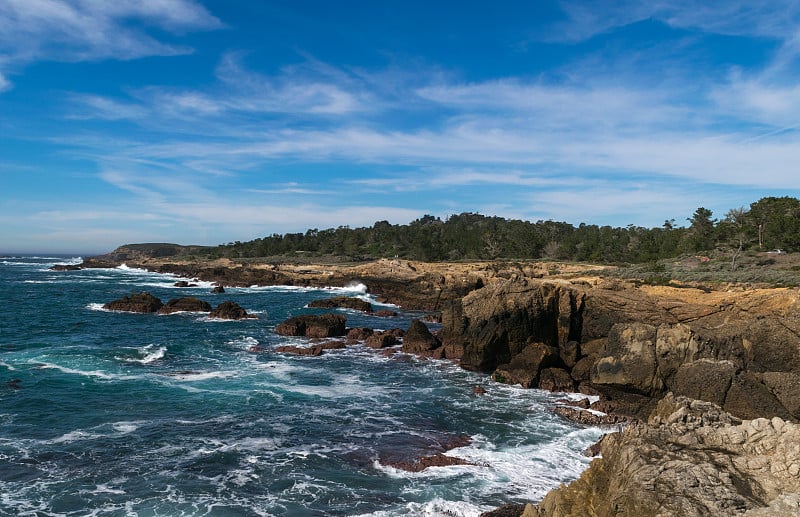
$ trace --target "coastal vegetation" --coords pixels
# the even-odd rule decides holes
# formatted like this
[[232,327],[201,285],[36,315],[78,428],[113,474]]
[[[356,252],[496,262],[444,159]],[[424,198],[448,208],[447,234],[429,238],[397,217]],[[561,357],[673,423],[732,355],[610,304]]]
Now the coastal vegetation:
[[647,228],[638,226],[616,227],[582,223],[578,225],[548,220],[532,222],[471,213],[463,213],[443,219],[426,215],[408,224],[396,225],[380,220],[370,227],[352,228],[345,226],[320,230],[311,228],[304,233],[275,234],[245,242],[235,241],[216,247],[193,250],[217,258],[239,259],[294,255],[317,257],[329,256],[346,257],[354,261],[393,257],[423,261],[486,260],[499,259],[547,259],[585,262],[642,264],[687,254],[701,253],[727,257],[731,269],[735,269],[746,251],[800,251],[800,200],[790,197],[765,197],[746,207],[735,208],[718,218],[708,208],[700,207],[680,226],[672,218],[659,227]]

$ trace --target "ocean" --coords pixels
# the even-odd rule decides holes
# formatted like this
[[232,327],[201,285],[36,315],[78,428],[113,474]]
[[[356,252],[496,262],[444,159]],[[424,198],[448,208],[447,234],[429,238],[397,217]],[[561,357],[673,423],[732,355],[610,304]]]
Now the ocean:
[[[378,304],[361,285],[324,289],[277,287],[227,288],[224,294],[210,294],[211,284],[180,288],[173,285],[180,278],[125,267],[58,272],[48,269],[56,263],[81,262],[55,257],[16,257],[0,259],[0,515],[29,516],[474,516],[505,503],[538,500],[550,489],[576,478],[589,464],[580,452],[599,438],[602,430],[578,426],[551,413],[547,407],[565,396],[493,383],[486,375],[466,371],[447,361],[425,360],[398,353],[390,356],[358,344],[315,357],[280,354],[272,350],[282,344],[304,345],[306,340],[275,335],[274,326],[292,315],[326,312],[304,307],[312,300],[341,295],[358,296],[400,313],[389,319],[345,310],[348,327],[407,328],[416,314]],[[164,300],[193,295],[215,305],[232,299],[259,319],[221,322],[193,312],[163,316],[103,311],[102,304],[143,290]],[[390,460],[411,459],[437,451],[438,444],[466,435],[472,443],[446,452],[472,463],[410,473],[385,465]],[[485,396],[472,393],[476,384],[486,388]]]

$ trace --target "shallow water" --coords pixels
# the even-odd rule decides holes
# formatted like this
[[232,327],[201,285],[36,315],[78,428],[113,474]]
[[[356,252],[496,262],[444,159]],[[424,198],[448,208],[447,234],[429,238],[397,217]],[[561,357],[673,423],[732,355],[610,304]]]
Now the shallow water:
[[[577,477],[589,462],[579,452],[599,438],[600,430],[573,425],[546,411],[546,404],[561,396],[491,383],[487,377],[463,370],[447,362],[419,360],[399,353],[390,358],[360,345],[332,351],[317,358],[273,353],[274,346],[304,341],[275,335],[274,326],[291,315],[325,312],[304,308],[310,300],[345,294],[371,299],[358,284],[349,289],[229,288],[225,294],[211,294],[208,283],[187,289],[172,286],[179,278],[126,268],[56,272],[48,270],[60,258],[0,258],[0,507],[1,515],[195,516],[200,515],[350,516],[448,515],[473,516],[500,504],[540,499],[547,490]],[[102,303],[145,289],[165,301],[182,296],[198,296],[214,305],[230,299],[259,316],[259,320],[214,321],[201,314],[182,313],[165,316],[117,313],[102,310]],[[476,465],[432,468],[417,474],[386,467],[381,460],[406,459],[433,452],[441,441],[465,434],[472,438],[472,444],[448,452]],[[407,328],[415,314],[402,312],[397,318],[380,318],[344,310],[350,327]],[[479,383],[487,389],[487,396],[473,396],[472,387]]]

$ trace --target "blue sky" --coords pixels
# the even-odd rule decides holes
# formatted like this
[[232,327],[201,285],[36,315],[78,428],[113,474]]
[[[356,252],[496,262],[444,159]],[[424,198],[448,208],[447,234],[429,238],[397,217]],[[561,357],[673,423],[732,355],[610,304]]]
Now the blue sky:
[[0,253],[98,253],[132,241],[214,244],[306,229],[370,225],[379,219],[402,224],[428,213],[442,217],[467,211],[520,219],[653,227],[673,218],[681,225],[701,205],[719,216],[764,196],[800,195],[800,4],[796,1],[556,1],[436,2],[188,0],[0,0]]

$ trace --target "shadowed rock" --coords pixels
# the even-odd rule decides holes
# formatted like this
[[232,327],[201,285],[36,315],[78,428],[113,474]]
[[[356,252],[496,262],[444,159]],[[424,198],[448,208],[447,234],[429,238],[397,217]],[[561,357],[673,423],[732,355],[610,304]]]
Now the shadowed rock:
[[230,301],[227,301],[220,304],[210,312],[209,317],[213,318],[230,320],[251,319],[256,319],[256,316],[248,314],[245,309],[244,309],[234,302]]
[[163,306],[163,302],[159,299],[147,292],[141,292],[104,304],[103,308],[108,310],[117,311],[141,313],[152,313],[156,312]]
[[346,321],[346,316],[335,314],[325,314],[323,315],[305,315],[293,317],[286,320],[278,325],[275,330],[277,334],[288,336],[297,336],[313,338],[319,338],[336,337],[345,335],[346,329],[345,325]]
[[158,310],[158,314],[169,314],[177,312],[211,312],[212,308],[209,303],[194,297],[182,297],[184,298],[171,299]]
[[373,311],[372,305],[368,302],[354,297],[345,297],[341,296],[327,299],[315,300],[309,303],[307,307],[314,308],[343,308],[361,311],[367,313],[372,313]]

